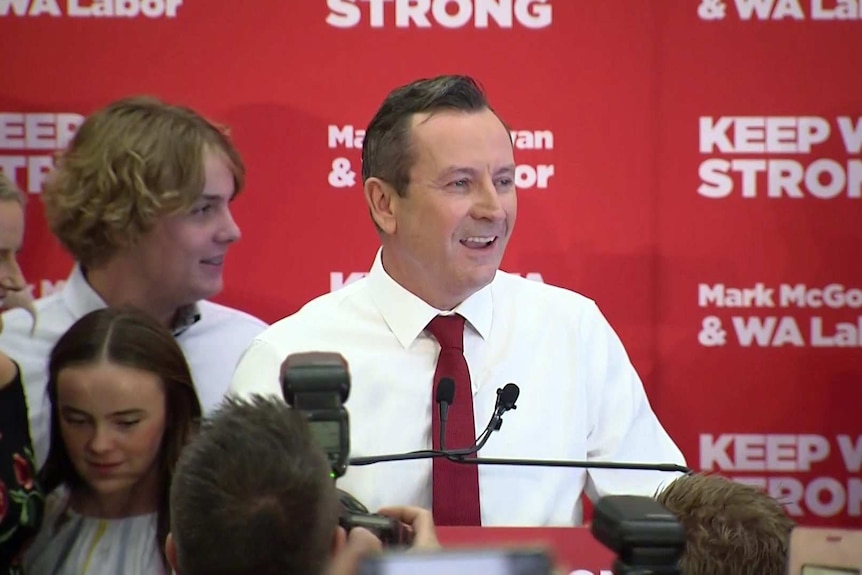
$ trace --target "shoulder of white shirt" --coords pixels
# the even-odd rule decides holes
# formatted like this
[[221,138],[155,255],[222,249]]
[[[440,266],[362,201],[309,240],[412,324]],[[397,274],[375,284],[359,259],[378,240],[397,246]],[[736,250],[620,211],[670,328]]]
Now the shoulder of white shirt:
[[[35,301],[34,306],[36,313],[36,331],[31,336],[31,330],[33,326],[33,318],[26,310],[18,308],[3,312],[3,329],[0,333],[0,339],[16,339],[23,336],[39,338],[43,335],[46,328],[50,328],[62,316],[61,323],[73,322],[77,320],[65,306],[60,293],[55,293]],[[206,300],[202,300],[197,303],[201,316],[201,327],[222,326],[226,324],[235,327],[240,325],[250,330],[261,332],[267,328],[268,324],[255,316],[241,310]]]
[[262,320],[244,311],[207,300],[201,300],[197,304],[201,317],[201,321],[209,324],[214,323],[246,324],[249,328],[256,328],[262,330],[267,328],[268,324]]
[[500,270],[496,275],[492,289],[498,285],[505,290],[510,291],[510,295],[516,298],[522,297],[531,299],[535,298],[535,303],[541,304],[542,302],[554,306],[562,304],[591,306],[596,305],[594,300],[574,290],[525,278],[519,275],[506,272]]

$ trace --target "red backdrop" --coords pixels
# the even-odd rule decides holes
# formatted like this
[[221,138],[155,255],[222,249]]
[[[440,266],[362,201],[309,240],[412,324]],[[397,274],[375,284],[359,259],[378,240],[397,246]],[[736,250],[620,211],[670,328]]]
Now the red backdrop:
[[[862,526],[862,310],[862,193],[862,75],[862,13],[853,0],[667,0],[660,2],[565,0],[256,0],[0,0],[0,166],[33,192],[21,265],[41,295],[66,276],[71,263],[45,226],[37,192],[42,172],[85,115],[119,97],[147,93],[188,105],[229,126],[249,168],[248,187],[234,206],[244,237],[229,256],[226,291],[217,299],[273,321],[369,269],[377,243],[358,185],[359,153],[356,140],[389,89],[414,79],[444,73],[471,73],[483,83],[494,106],[517,133],[521,214],[503,268],[576,290],[596,299],[625,343],[661,419],[696,469],[711,469],[768,487],[801,523]],[[340,161],[350,162],[354,185],[329,177]]]

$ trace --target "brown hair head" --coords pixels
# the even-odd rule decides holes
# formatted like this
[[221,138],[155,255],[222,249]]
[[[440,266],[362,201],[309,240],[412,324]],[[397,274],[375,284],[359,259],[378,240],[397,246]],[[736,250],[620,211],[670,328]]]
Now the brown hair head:
[[676,479],[657,496],[658,501],[679,519],[686,531],[686,549],[679,563],[680,570],[688,575],[784,575],[790,533],[794,525],[785,512],[781,504],[761,490],[720,476],[691,474]]
[[152,226],[155,218],[180,212],[191,207],[201,194],[204,186],[204,155],[207,151],[222,154],[234,177],[235,193],[239,193],[244,183],[245,170],[241,157],[223,130],[188,108],[170,105],[151,97],[132,97],[115,102],[89,116],[80,127],[67,150],[58,156],[57,167],[46,180],[42,193],[47,218],[52,231],[71,254],[86,267],[99,266],[112,257],[118,250],[135,244]]
[[44,491],[49,492],[62,484],[74,489],[82,485],[82,480],[75,469],[61,435],[58,407],[58,376],[64,368],[108,361],[112,364],[139,369],[157,375],[164,386],[166,426],[160,449],[158,462],[160,487],[157,526],[157,536],[164,560],[164,544],[169,528],[169,491],[174,469],[181,451],[199,427],[201,410],[185,356],[168,329],[143,312],[129,308],[105,308],[90,313],[78,320],[57,342],[50,355],[49,366],[48,395],[51,402],[51,425],[49,454],[39,477]]

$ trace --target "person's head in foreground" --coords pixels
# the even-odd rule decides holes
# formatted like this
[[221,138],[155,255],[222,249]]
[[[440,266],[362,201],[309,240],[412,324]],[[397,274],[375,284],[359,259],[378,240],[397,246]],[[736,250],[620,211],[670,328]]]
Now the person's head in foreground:
[[[314,437],[304,415],[278,399],[253,396],[248,399],[229,397],[203,424],[200,432],[180,457],[171,488],[171,532],[166,547],[169,560],[178,575],[317,575],[326,572],[331,560],[342,552],[351,557],[359,549],[372,552],[381,543],[360,528],[351,531],[352,546],[348,546],[348,536],[338,524],[340,504],[328,459]],[[382,511],[410,524],[416,533],[414,546],[433,547],[436,543],[430,512],[411,508],[397,508]]]
[[676,479],[657,495],[657,500],[680,520],[686,532],[686,549],[679,563],[680,570],[687,575],[784,575],[790,534],[794,525],[779,502],[757,488],[739,483],[720,476],[691,474]]

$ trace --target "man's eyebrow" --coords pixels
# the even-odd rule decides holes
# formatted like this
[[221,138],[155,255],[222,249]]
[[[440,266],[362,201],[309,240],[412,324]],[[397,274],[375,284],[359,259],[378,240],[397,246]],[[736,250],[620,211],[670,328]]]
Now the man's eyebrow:
[[464,166],[452,165],[447,167],[441,171],[441,177],[450,176],[458,174],[471,175],[475,175],[476,171],[475,169]]

